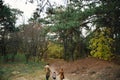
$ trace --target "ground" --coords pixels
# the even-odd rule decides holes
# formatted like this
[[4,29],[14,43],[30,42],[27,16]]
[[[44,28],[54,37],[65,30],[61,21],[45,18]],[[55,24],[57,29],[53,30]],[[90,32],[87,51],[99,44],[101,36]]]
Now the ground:
[[66,79],[73,80],[120,80],[120,65],[112,62],[110,61],[106,61],[94,58],[89,58],[91,57],[83,59],[82,59],[72,62],[67,62],[59,60],[54,61],[54,60],[49,63],[52,63],[52,65],[50,66],[54,67],[54,68],[57,72],[58,70],[61,66],[64,70]]
[[[65,76],[65,80],[120,80],[120,65],[112,62],[110,61],[106,61],[94,58],[84,58],[86,59],[82,59],[72,62],[67,62],[63,60],[57,59],[51,59],[47,61],[46,62],[50,64],[52,72],[53,71],[59,72],[58,71],[60,67],[61,69],[61,66],[64,70]],[[35,70],[32,68],[30,68],[34,70],[34,72],[27,74],[22,74],[18,71],[14,71],[10,72],[12,73],[12,77],[10,77],[10,80],[45,80],[45,71],[43,70]]]

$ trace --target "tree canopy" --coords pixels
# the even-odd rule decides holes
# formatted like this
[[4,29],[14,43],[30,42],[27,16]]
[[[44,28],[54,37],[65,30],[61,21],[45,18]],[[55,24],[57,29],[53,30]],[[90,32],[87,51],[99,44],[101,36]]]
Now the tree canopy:
[[[42,54],[45,50],[45,55],[49,54],[50,55],[55,56],[58,54],[60,54],[56,57],[60,57],[62,55],[65,60],[73,60],[88,56],[89,55],[94,57],[98,57],[98,58],[107,60],[111,58],[111,56],[118,54],[120,54],[120,50],[119,46],[120,42],[119,43],[120,37],[120,5],[119,0],[66,0],[66,5],[51,5],[50,1],[49,0],[26,0],[31,3],[35,1],[37,1],[38,5],[38,7],[29,20],[28,27],[25,27],[27,25],[22,25],[26,28],[24,32],[21,28],[20,30],[22,34],[22,32],[26,34],[21,37],[21,41],[25,40],[24,36],[27,35],[26,38],[28,38],[22,45],[21,47],[25,47],[24,44],[25,43],[27,44],[25,45],[29,45],[31,44],[27,43],[29,40],[32,40],[31,45],[36,45],[37,46],[36,51],[38,54]],[[4,41],[5,41],[4,37],[6,36],[2,35],[5,31],[13,31],[15,28],[15,22],[17,18],[16,18],[15,14],[17,14],[21,12],[19,10],[11,9],[8,6],[4,5],[2,1],[1,0],[0,17],[0,22],[1,38],[1,42],[5,45]],[[40,32],[35,29],[35,25],[32,26],[32,29],[31,26],[32,24],[40,24],[39,27],[41,26]],[[57,47],[61,52],[57,51],[52,48]],[[83,30],[85,30],[87,34],[86,35],[85,37],[83,34]],[[44,17],[40,14],[44,12],[45,12],[46,16]],[[46,41],[46,44],[43,44],[42,41]],[[28,33],[27,30],[31,30]],[[4,52],[5,47],[1,47],[4,48],[3,50]],[[60,44],[62,48],[59,46]],[[53,53],[57,52],[57,54]],[[33,34],[31,33],[36,32]],[[41,34],[38,36],[36,35]],[[35,43],[38,42],[39,44]],[[33,49],[28,48],[31,50]],[[42,47],[39,46],[43,45],[42,46]],[[44,56],[42,55],[41,55],[39,56]],[[36,42],[33,41],[35,40]],[[51,44],[48,43],[53,43]],[[49,50],[54,50],[52,51]],[[60,53],[62,52],[63,54]]]

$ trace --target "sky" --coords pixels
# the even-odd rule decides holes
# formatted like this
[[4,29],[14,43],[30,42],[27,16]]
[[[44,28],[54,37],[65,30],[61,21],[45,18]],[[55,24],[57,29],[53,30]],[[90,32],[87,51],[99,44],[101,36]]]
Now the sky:
[[[26,5],[26,0],[3,0],[5,3],[6,4],[10,6],[12,8],[16,8],[24,12],[22,17],[19,17],[17,21],[16,26],[20,26],[18,25],[25,23],[27,24],[28,19],[32,16],[33,13],[36,9],[37,5],[35,2],[34,4],[28,3]],[[54,2],[58,5],[64,5],[67,3],[64,1],[68,1],[66,0],[49,0],[51,4],[54,4]],[[85,29],[82,30],[85,35]]]
[[[27,22],[27,20],[31,17],[33,12],[34,12],[37,7],[37,3],[32,4],[27,2],[27,3],[26,5],[26,0],[3,0],[5,4],[9,5],[11,8],[15,8],[20,10],[24,12],[22,17],[19,17],[18,22],[17,20],[17,24],[21,24],[25,22],[26,24]],[[57,5],[65,4],[65,0],[48,0],[52,3],[50,4],[54,4],[55,1]]]

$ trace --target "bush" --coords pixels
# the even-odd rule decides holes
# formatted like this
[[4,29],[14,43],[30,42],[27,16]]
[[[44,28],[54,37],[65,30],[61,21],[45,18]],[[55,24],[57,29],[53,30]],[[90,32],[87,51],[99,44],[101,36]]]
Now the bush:
[[102,29],[95,30],[97,31],[95,32],[93,37],[90,41],[90,46],[89,46],[91,50],[90,55],[91,53],[91,56],[106,60],[110,60],[112,55],[112,45],[114,40],[108,36],[110,36],[110,29],[106,28],[104,28]]

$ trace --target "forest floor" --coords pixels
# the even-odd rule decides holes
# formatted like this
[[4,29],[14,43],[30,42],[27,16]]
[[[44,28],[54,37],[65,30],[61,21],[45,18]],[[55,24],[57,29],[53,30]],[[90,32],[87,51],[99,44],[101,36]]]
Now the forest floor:
[[[106,61],[94,58],[83,58],[85,59],[81,59],[73,62],[67,62],[63,60],[57,59],[51,59],[46,62],[49,63],[52,71],[54,71],[58,72],[59,68],[63,67],[62,68],[64,69],[65,79],[66,80],[120,80],[120,64],[118,64],[108,61]],[[44,70],[40,68],[40,69],[38,68],[39,66],[37,68],[39,69],[36,69],[32,67],[28,68],[32,70],[34,70],[28,73],[23,73],[19,71],[16,70],[12,71],[10,76],[8,80],[45,80],[45,72]],[[23,67],[21,66],[25,67],[26,66],[21,65],[19,65],[19,68]],[[26,68],[26,70],[22,69],[25,71],[28,69]],[[13,66],[14,68],[16,67],[14,66]],[[51,78],[50,80],[52,80]]]

